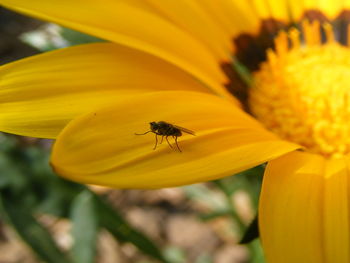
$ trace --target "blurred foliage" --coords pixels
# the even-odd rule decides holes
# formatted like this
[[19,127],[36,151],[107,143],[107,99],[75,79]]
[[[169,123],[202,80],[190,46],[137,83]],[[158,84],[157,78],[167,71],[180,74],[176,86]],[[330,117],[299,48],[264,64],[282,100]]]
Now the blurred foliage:
[[[146,254],[162,262],[167,262],[158,248],[152,241],[140,232],[129,225],[125,219],[116,211],[109,206],[103,198],[90,191],[87,187],[67,181],[55,175],[49,166],[49,149],[41,147],[37,144],[26,145],[19,137],[1,134],[0,139],[1,150],[0,155],[0,183],[1,213],[7,222],[12,225],[22,238],[42,260],[54,263],[85,263],[94,262],[97,232],[102,228],[107,229],[120,242],[130,242]],[[65,253],[58,248],[47,229],[37,220],[37,215],[48,214],[54,216],[68,218],[72,223],[72,232],[75,242],[70,252]],[[47,145],[49,141],[39,141]]]
[[[138,263],[162,262],[177,263],[186,262],[186,253],[179,247],[157,245],[145,235],[130,225],[116,209],[109,204],[103,194],[97,195],[85,186],[67,181],[55,175],[49,165],[49,142],[44,140],[35,141],[35,143],[28,143],[25,139],[15,136],[0,134],[0,199],[1,217],[16,230],[19,235],[42,261],[53,263],[94,263],[97,251],[98,234],[102,229],[107,230],[119,243],[131,243],[142,252],[150,257],[150,261],[143,261]],[[203,202],[210,208],[207,212],[198,215],[198,219],[204,222],[209,222],[219,218],[228,218],[232,223],[232,230],[243,243],[250,242],[248,246],[251,256],[250,263],[264,263],[263,255],[259,241],[254,238],[258,237],[257,221],[253,219],[257,212],[259,195],[264,167],[263,165],[236,175],[206,184],[200,184],[184,187],[183,189],[188,199]],[[22,40],[41,51],[46,51],[79,44],[97,42],[103,40],[51,24],[45,24],[35,31],[27,32],[21,36]],[[39,220],[41,215],[49,215],[70,220],[72,225],[71,232],[74,242],[69,251],[64,251],[57,245],[48,229]],[[243,219],[233,201],[235,194],[243,191],[249,198],[253,215],[251,223]],[[213,258],[204,252],[194,263],[213,263]],[[219,199],[214,193],[221,193]]]
[[242,244],[246,244],[251,242],[255,239],[259,237],[258,221],[258,217],[257,215],[249,225],[239,243]]
[[[247,244],[251,255],[250,263],[260,263],[265,262],[262,249],[258,239],[259,235],[257,220],[257,214],[258,202],[265,165],[261,165],[245,171],[236,175],[218,180],[212,182],[215,188],[223,194],[224,198],[224,202],[220,199],[213,198],[212,190],[204,185],[195,185],[184,187],[189,197],[204,201],[211,206],[211,211],[205,214],[199,215],[199,218],[205,221],[209,221],[224,217],[229,217],[233,223],[234,232],[238,234],[239,238],[241,244]],[[253,211],[254,209],[255,217],[248,223],[244,222],[238,212],[238,209],[234,206],[233,197],[239,191],[243,191],[248,195]]]
[[104,42],[104,40],[72,30],[67,28],[61,27],[55,24],[48,23],[41,26],[37,29],[23,34],[20,37],[22,41],[37,49],[42,52],[53,50],[70,46],[91,43],[100,42]]

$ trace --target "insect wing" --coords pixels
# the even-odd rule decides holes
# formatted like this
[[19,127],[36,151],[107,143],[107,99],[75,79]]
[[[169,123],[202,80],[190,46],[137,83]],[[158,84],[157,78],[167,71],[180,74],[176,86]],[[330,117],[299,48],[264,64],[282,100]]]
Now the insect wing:
[[193,135],[195,135],[195,132],[188,129],[184,128],[180,126],[174,125],[172,123],[172,126],[186,133]]

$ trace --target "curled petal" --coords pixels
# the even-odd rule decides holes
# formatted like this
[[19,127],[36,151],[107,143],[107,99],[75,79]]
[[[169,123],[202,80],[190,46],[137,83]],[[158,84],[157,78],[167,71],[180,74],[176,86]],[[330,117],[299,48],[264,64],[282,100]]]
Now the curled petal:
[[[55,170],[64,177],[80,182],[124,188],[156,188],[188,184],[215,179],[220,177],[227,176],[267,161],[299,147],[281,140],[262,128],[260,124],[236,107],[230,102],[216,96],[193,92],[171,91],[120,98],[113,106],[99,110],[73,120],[64,130],[57,140],[53,149],[52,164]],[[172,148],[167,145],[166,139],[154,151],[155,135],[151,133],[140,136],[134,134],[149,131],[149,124],[153,121],[165,121],[194,131],[196,135],[184,133],[178,140],[178,145],[182,152],[178,150],[173,138],[168,138]],[[162,139],[158,136],[158,143]]]

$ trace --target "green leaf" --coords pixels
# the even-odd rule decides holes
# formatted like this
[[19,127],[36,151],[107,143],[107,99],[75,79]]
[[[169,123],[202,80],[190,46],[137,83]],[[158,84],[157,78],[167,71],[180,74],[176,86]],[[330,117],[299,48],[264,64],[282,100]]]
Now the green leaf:
[[236,59],[234,59],[233,62],[233,66],[234,70],[236,70],[239,74],[244,82],[249,86],[251,86],[253,81],[253,79],[252,74],[251,74],[249,69],[243,64],[241,63]]
[[89,43],[104,42],[106,41],[90,35],[88,35],[68,28],[62,27],[61,26],[60,34],[62,38],[69,42],[70,45],[76,45]]
[[0,191],[0,205],[4,215],[8,223],[12,225],[19,235],[32,249],[40,258],[46,262],[53,263],[72,263],[66,256],[56,245],[50,234],[32,215],[29,210],[19,204],[21,198],[17,196],[17,198],[12,197],[8,191]]
[[230,216],[231,210],[227,209],[222,209],[224,210],[218,210],[208,213],[204,214],[200,214],[199,217],[202,221],[207,221],[214,220],[220,217],[223,217]]
[[181,263],[186,262],[186,257],[185,253],[181,248],[173,246],[172,246],[165,248],[165,255],[168,260],[172,263]]
[[28,178],[25,178],[22,174],[21,170],[19,168],[11,158],[11,157],[8,153],[4,152],[0,152],[0,189],[4,189],[5,188],[10,187],[17,190],[24,189],[28,184]]
[[261,244],[259,239],[257,239],[252,242],[251,242],[249,246],[251,251],[251,257],[249,262],[254,263],[265,263],[264,254]]
[[255,239],[259,237],[258,219],[258,216],[256,216],[250,224],[246,230],[242,238],[239,243],[240,244],[246,244],[251,242]]
[[[42,186],[42,188],[46,188],[40,192],[36,191],[39,201],[37,205],[36,210],[42,213],[47,213],[53,215],[57,217],[69,217],[71,212],[70,210],[72,202],[75,198],[81,191],[83,188],[83,186],[67,181],[52,174],[48,174],[40,180],[37,180],[37,184]],[[43,185],[45,181],[45,186]]]
[[184,192],[188,198],[197,202],[204,203],[208,207],[209,207],[214,210],[222,210],[227,209],[227,205],[222,202],[222,198],[217,198],[217,197],[213,191],[205,185],[203,184],[192,184],[194,185],[185,186],[181,188],[185,191]]
[[95,195],[95,200],[99,215],[100,225],[105,228],[117,239],[122,242],[129,242],[136,246],[139,250],[148,255],[162,262],[168,262],[163,256],[159,248],[146,236],[131,226],[127,222],[117,211],[113,209],[103,201],[99,197]]
[[74,200],[71,209],[72,235],[74,239],[74,243],[71,251],[72,253],[72,257],[76,263],[94,263],[96,255],[96,244],[98,232],[98,227],[97,212],[95,206],[94,198],[92,193],[88,191],[82,191]]
[[198,255],[200,256],[196,259],[196,263],[213,263],[213,261],[210,255],[205,253],[201,255]]

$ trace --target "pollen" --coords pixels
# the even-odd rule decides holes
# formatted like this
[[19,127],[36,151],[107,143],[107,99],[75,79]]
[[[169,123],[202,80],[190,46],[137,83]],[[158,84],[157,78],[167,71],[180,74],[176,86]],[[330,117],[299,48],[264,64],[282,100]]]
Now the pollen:
[[332,27],[328,24],[322,25],[318,22],[310,22],[304,21],[301,30],[294,28],[286,32],[280,32],[275,40],[275,48],[267,51],[267,60],[260,65],[260,70],[254,73],[253,83],[249,93],[249,105],[251,113],[267,128],[282,138],[300,144],[305,151],[321,154],[328,158],[336,158],[350,153],[350,53],[349,44],[341,46],[335,39]]

